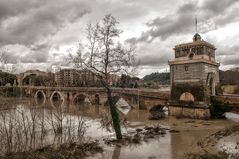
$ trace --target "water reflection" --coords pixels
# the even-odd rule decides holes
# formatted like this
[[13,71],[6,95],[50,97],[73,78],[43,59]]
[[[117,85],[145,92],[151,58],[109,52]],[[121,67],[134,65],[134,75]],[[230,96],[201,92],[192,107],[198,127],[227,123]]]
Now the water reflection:
[[112,159],[119,159],[120,157],[121,150],[121,146],[115,146],[114,149],[112,156]]

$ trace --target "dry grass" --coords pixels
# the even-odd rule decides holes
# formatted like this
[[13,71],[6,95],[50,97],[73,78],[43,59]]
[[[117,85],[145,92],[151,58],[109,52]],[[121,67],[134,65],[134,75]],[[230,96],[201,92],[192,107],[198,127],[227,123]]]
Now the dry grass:
[[73,143],[80,145],[84,140],[84,136],[86,127],[84,120],[81,116],[70,116],[66,114],[63,110],[48,110],[41,108],[31,108],[17,107],[16,109],[4,110],[0,111],[0,148],[1,146],[0,153],[2,157],[6,155],[19,153],[23,153],[34,150],[39,149],[43,149],[49,145],[54,145],[61,148],[61,145],[69,144],[70,145]]
[[92,154],[99,153],[103,152],[103,149],[99,146],[98,142],[88,142],[86,143],[67,143],[56,146],[52,145],[43,147],[43,148],[35,150],[25,152],[17,153],[9,153],[2,157],[4,159],[68,159],[83,158],[87,156]]
[[222,87],[223,93],[230,94],[235,94],[238,88],[238,86],[236,85],[223,85]]

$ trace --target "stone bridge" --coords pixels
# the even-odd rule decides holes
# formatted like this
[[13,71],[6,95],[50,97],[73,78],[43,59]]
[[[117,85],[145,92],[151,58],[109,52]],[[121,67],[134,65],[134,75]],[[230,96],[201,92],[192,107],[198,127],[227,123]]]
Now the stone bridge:
[[[104,104],[107,100],[107,98],[106,93],[104,88],[92,87],[45,87],[27,86],[23,86],[19,88],[21,88],[24,95],[25,96],[27,96],[36,98],[41,97],[43,98],[44,102],[48,101],[51,102],[57,97],[64,103],[68,102],[70,104],[74,104],[74,103],[87,101],[93,104]],[[133,107],[137,109],[145,109],[149,110],[153,107],[159,105],[167,105],[167,101],[168,101],[170,97],[170,93],[167,91],[160,91],[156,89],[141,89],[119,88],[113,88],[112,91],[112,96],[117,96],[121,97],[125,100]]]
[[225,95],[221,95],[215,96],[215,98],[217,101],[221,101],[220,102],[225,104],[229,107],[230,111],[237,113],[239,113],[239,95],[229,94]]

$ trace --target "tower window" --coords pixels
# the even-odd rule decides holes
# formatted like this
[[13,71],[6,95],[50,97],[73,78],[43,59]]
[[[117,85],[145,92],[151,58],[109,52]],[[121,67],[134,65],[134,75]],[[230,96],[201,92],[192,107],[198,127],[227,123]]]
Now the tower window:
[[187,65],[184,66],[185,71],[188,71],[189,66]]

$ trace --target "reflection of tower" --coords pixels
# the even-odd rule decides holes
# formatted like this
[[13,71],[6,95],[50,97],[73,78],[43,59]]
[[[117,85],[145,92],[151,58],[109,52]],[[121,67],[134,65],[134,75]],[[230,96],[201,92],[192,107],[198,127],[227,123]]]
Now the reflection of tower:
[[202,139],[206,136],[210,134],[210,132],[209,131],[201,130],[193,130],[189,131],[181,131],[178,133],[171,133],[171,151],[172,159],[182,159],[184,154],[190,152],[194,149],[195,149],[196,143]]
[[121,146],[119,146],[115,145],[114,150],[112,155],[112,159],[119,159],[120,158]]
[[[197,32],[193,37],[193,42],[176,45],[174,49],[175,53],[175,59],[170,61],[169,62],[170,68],[170,72],[171,80],[170,78],[171,90],[171,102],[178,106],[182,102],[192,103],[195,105],[208,106],[208,103],[210,95],[215,95],[215,87],[219,82],[219,64],[215,60],[215,52],[216,48],[211,44],[203,40]],[[197,25],[197,19],[196,22]]]

